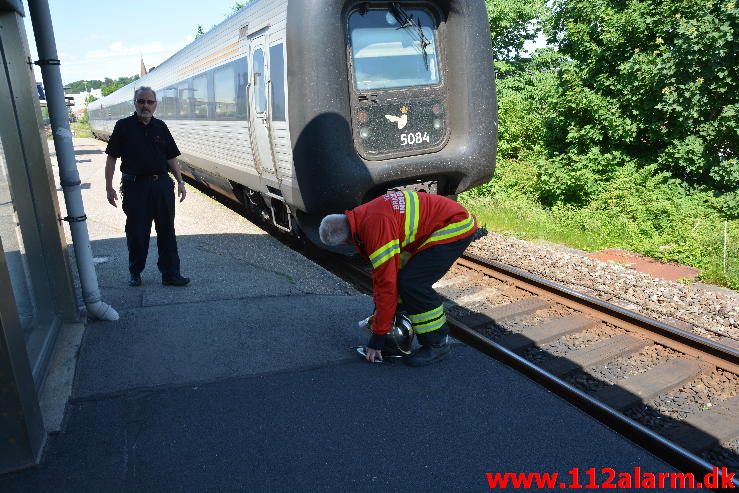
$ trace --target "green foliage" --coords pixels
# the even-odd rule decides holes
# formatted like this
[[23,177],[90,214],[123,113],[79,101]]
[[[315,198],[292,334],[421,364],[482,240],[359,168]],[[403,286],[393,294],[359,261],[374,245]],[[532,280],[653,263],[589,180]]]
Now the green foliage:
[[79,94],[84,92],[88,92],[93,89],[100,89],[103,83],[99,80],[79,80],[65,86],[66,92],[70,94]]
[[114,80],[106,77],[102,84],[101,91],[103,96],[106,96],[131,83],[139,79],[139,75],[135,75],[130,77],[120,77]]
[[727,217],[739,217],[736,191],[739,186],[739,119],[736,114],[739,107],[739,37],[737,33],[739,10],[732,0],[632,0],[627,2],[607,0],[555,0],[547,27],[551,39],[571,61],[562,67],[558,94],[550,103],[562,111],[547,121],[550,156],[566,155],[565,163],[572,165],[575,157],[584,155],[597,146],[603,154],[618,152],[645,163],[656,163],[660,169],[698,189],[709,191],[723,198],[716,205]]
[[[125,86],[134,81],[139,79],[138,74],[130,77],[120,77],[114,80],[106,77],[103,81],[97,80],[82,80],[73,82],[65,86],[65,91],[70,94],[77,94],[87,92],[93,89],[101,89],[102,96],[106,96]],[[88,95],[85,100],[86,104],[96,100],[94,96]]]
[[[243,2],[234,2],[227,16],[231,15],[237,12],[253,1],[254,0],[246,0]],[[212,26],[206,30],[205,30],[201,24],[198,24],[196,30],[195,35],[195,39],[201,38],[204,34],[215,26]]]
[[494,58],[498,60],[518,59],[523,50],[525,42],[534,40],[540,31],[537,19],[542,16],[545,11],[545,0],[486,0],[486,5],[490,27]]
[[243,2],[234,2],[234,4],[231,9],[232,14],[233,13],[237,12],[253,1],[254,0],[247,0]]
[[92,137],[92,133],[88,121],[83,122],[81,119],[79,122],[70,123],[70,129],[72,130],[74,137],[79,138],[88,138]]
[[727,249],[724,253],[723,218],[736,218],[739,205],[738,121],[737,82],[736,8],[734,2],[675,0],[592,0],[562,0],[551,3],[551,14],[540,13],[539,20],[559,49],[542,48],[526,59],[520,48],[534,22],[518,23],[517,35],[505,38],[504,19],[513,19],[528,7],[488,1],[488,7],[510,9],[491,17],[491,34],[498,58],[499,147],[496,174],[491,181],[459,197],[491,230],[559,242],[587,250],[616,247],[701,268],[703,280],[739,289],[739,220],[729,220]]
[[[606,248],[622,248],[666,261],[673,261],[700,268],[702,280],[739,290],[739,221],[729,222],[727,269],[723,271],[723,219],[716,210],[714,202],[718,200],[709,193],[692,191],[663,172],[658,172],[655,165],[640,169],[633,160],[620,168],[585,207],[561,203],[549,208],[543,207],[537,199],[520,188],[511,188],[511,183],[523,182],[534,170],[519,163],[503,160],[499,164],[499,171],[491,182],[462,195],[459,200],[469,207],[489,230],[529,239],[547,240],[586,250],[598,250]],[[511,175],[519,177],[511,181]]]
[[570,152],[547,159],[540,159],[538,164],[539,172],[539,180],[536,190],[538,198],[543,205],[552,206],[559,204],[566,204],[580,206],[585,206],[596,197],[608,183],[611,178],[628,160],[621,151],[603,152],[599,147],[594,147],[586,153],[581,154]]
[[[70,94],[76,94],[86,92],[93,89],[101,89],[102,96],[106,96],[127,85],[134,81],[139,79],[138,74],[130,77],[120,77],[116,79],[106,78],[102,81],[98,80],[84,80],[72,82],[65,87],[66,92]],[[88,103],[96,100],[97,99],[89,95],[84,102]]]
[[558,82],[557,73],[562,58],[552,49],[543,49],[538,51],[529,59],[522,59],[512,62],[498,62],[498,81],[497,85],[498,97],[499,141],[498,155],[505,158],[516,159],[520,158],[522,153],[528,153],[545,145],[545,118],[551,111],[549,101],[556,95]]

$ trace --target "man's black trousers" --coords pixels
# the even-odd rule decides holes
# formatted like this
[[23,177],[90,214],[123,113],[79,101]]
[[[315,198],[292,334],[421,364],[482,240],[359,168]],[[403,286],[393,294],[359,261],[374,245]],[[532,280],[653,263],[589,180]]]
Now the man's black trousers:
[[[419,341],[423,343],[422,337],[425,328],[433,328],[427,332],[429,336],[441,329],[440,333],[446,333],[446,325],[442,298],[432,287],[450,268],[463,253],[472,240],[474,234],[455,242],[433,246],[413,256],[401,270],[398,276],[398,290],[401,301],[397,309],[408,313],[419,336]],[[418,322],[419,314],[429,314],[421,317]]]
[[175,203],[174,182],[168,175],[159,175],[158,180],[152,177],[140,178],[135,181],[124,180],[121,184],[122,208],[127,217],[125,229],[129,254],[129,270],[132,275],[139,275],[145,267],[148,252],[152,221],[154,222],[157,235],[158,259],[157,264],[163,278],[171,278],[180,276],[180,264],[174,227]]

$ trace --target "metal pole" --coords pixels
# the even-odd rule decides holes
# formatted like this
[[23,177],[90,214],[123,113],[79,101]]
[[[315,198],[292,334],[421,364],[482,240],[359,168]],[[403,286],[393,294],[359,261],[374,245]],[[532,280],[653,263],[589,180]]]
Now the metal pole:
[[81,193],[81,182],[77,168],[60,70],[60,63],[57,54],[49,6],[47,0],[29,0],[28,4],[39,58],[38,65],[40,65],[46,93],[48,110],[59,167],[60,183],[63,190],[68,216],[65,220],[69,221],[77,265],[79,272],[84,302],[90,315],[101,320],[118,320],[119,316],[115,309],[102,301],[93,259]]

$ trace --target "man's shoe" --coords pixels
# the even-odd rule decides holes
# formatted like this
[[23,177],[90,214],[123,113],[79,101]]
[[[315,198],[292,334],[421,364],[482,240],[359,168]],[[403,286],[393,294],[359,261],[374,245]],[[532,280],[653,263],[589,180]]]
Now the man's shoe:
[[438,345],[426,345],[422,346],[416,351],[408,357],[404,358],[404,362],[408,365],[414,367],[419,367],[424,366],[441,361],[449,354],[451,348],[449,342],[445,342]]
[[175,276],[177,277],[162,278],[162,284],[172,286],[185,286],[189,284],[190,280],[189,278],[180,276]]
[[128,282],[128,285],[132,287],[137,287],[142,285],[142,280],[140,275],[136,274],[132,274]]

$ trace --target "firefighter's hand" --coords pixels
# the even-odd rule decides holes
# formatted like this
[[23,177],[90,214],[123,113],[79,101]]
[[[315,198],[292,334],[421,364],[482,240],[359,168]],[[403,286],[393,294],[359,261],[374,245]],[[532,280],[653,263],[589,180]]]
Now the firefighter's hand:
[[373,349],[367,346],[366,351],[366,360],[371,363],[373,363],[377,361],[383,361],[381,350]]

